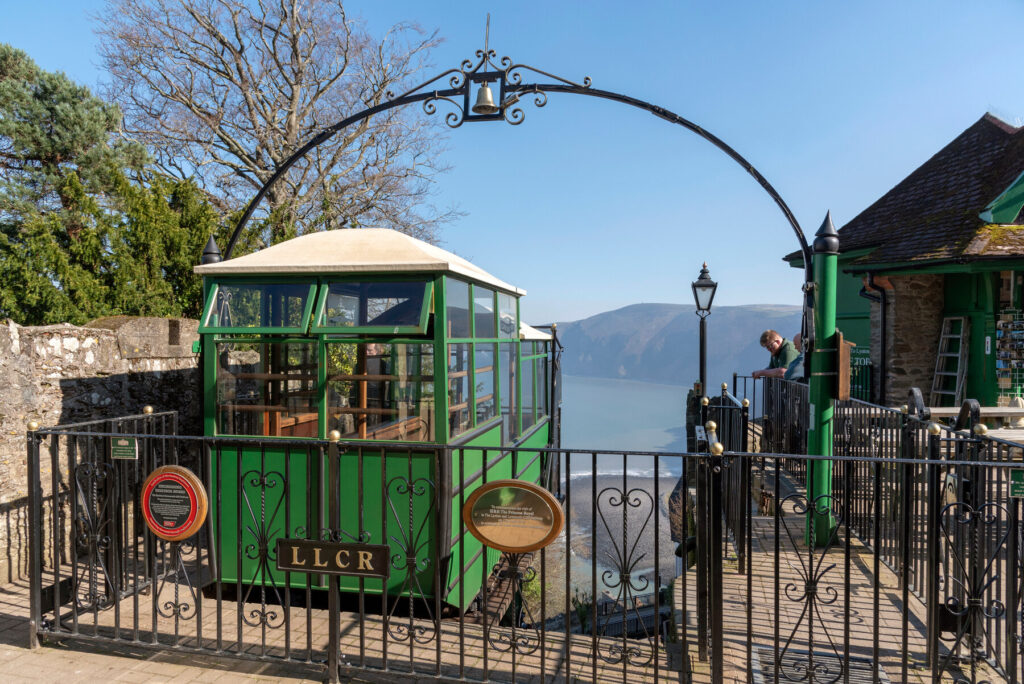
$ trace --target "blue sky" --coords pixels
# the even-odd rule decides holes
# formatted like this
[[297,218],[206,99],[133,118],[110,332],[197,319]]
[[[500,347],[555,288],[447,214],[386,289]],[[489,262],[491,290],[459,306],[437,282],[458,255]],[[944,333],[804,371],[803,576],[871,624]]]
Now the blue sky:
[[[829,209],[840,227],[988,111],[1015,125],[1024,125],[1024,86],[1013,40],[1024,26],[1024,1],[777,2],[425,2],[348,2],[347,10],[362,17],[377,36],[398,21],[414,21],[446,38],[432,58],[438,72],[454,66],[482,46],[486,13],[491,12],[491,45],[500,54],[576,81],[590,75],[594,86],[647,100],[686,117],[724,139],[758,168],[783,196],[810,237]],[[622,105],[576,96],[552,96],[544,109],[526,106],[527,121],[516,128],[502,123],[468,124],[448,133],[446,160],[454,169],[437,180],[437,202],[458,205],[468,216],[443,230],[443,245],[529,292],[523,307],[529,321],[570,320],[636,302],[693,303],[689,285],[705,260],[720,286],[714,304],[799,303],[800,273],[784,265],[779,257],[797,248],[797,241],[774,203],[741,168],[705,141],[646,113]],[[0,39],[25,50],[45,69],[60,70],[93,87],[102,81],[89,14],[103,5],[95,0],[36,0],[5,7]]]

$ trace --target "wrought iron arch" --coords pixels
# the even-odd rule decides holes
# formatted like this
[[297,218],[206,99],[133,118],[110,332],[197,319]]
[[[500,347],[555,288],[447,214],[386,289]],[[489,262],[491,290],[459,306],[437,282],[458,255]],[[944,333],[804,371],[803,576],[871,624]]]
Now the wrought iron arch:
[[[466,58],[458,67],[445,71],[395,98],[389,91],[388,100],[345,118],[326,128],[299,148],[279,166],[248,204],[229,240],[223,258],[229,258],[242,231],[269,190],[297,161],[344,129],[380,113],[410,104],[422,102],[425,113],[431,115],[437,112],[437,102],[442,101],[453,107],[445,116],[445,124],[454,129],[466,122],[503,120],[513,125],[523,123],[526,115],[518,105],[523,97],[533,96],[537,108],[547,104],[547,92],[582,95],[610,100],[646,111],[670,123],[684,127],[712,144],[740,165],[774,201],[795,233],[803,259],[805,272],[804,337],[808,344],[813,344],[813,332],[810,328],[810,311],[813,307],[811,251],[796,217],[781,196],[762,174],[747,160],[728,144],[702,127],[677,114],[657,105],[619,93],[592,88],[591,78],[585,77],[582,83],[577,83],[527,65],[513,62],[511,58],[503,55],[496,65],[497,53],[486,47],[476,51],[476,62]],[[499,90],[495,113],[474,113],[469,103],[473,83],[496,84]],[[523,75],[527,71],[553,80],[546,83],[523,83]]]

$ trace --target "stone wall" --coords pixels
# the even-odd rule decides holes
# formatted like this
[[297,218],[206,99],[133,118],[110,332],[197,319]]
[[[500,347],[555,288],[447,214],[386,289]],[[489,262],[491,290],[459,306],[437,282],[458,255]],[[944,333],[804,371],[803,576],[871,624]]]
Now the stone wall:
[[[887,391],[882,403],[886,405],[901,405],[907,402],[909,389],[915,386],[921,389],[927,402],[933,378],[944,307],[944,276],[932,274],[917,274],[906,276],[891,276],[887,278],[877,278],[875,282],[885,288],[887,299],[886,369]],[[880,313],[879,304],[871,303],[871,361],[875,370],[881,367]],[[876,372],[872,381],[877,383],[881,374]]]
[[[201,380],[192,346],[197,337],[197,320],[115,317],[95,321],[84,328],[66,325],[23,327],[9,321],[0,325],[0,422],[0,550],[0,585],[24,576],[27,566],[27,490],[26,425],[36,420],[42,427],[140,413],[146,404],[158,411],[179,411],[179,433],[198,434],[200,423]],[[48,499],[50,473],[46,458],[41,458],[44,494]]]

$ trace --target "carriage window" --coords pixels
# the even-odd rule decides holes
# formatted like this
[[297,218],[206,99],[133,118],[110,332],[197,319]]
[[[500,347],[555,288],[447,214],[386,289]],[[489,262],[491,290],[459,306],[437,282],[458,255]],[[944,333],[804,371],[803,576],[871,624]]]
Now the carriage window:
[[471,335],[469,323],[469,288],[466,283],[450,278],[446,278],[447,338],[469,338]]
[[500,348],[500,382],[499,380],[502,419],[506,443],[510,443],[518,435],[518,429],[515,398],[516,386],[516,345],[511,343],[501,343]]
[[499,311],[498,336],[503,339],[515,339],[518,335],[518,329],[516,313],[516,299],[511,295],[503,293],[497,293]]
[[469,362],[471,345],[467,343],[448,345],[448,372],[449,384],[448,395],[450,436],[453,437],[466,431],[472,427],[470,409],[470,386],[471,371]]
[[534,359],[524,359],[522,364],[523,370],[521,377],[522,407],[522,429],[524,433],[536,422],[534,410],[535,408],[534,389],[535,385],[534,378]]
[[344,439],[370,439],[392,441],[429,441],[433,439],[434,391],[434,361],[432,345],[368,343],[333,343],[326,346],[328,380],[327,389],[327,430],[338,430]]
[[496,338],[495,309],[495,292],[478,285],[473,285],[475,338]]
[[497,400],[495,394],[495,358],[496,344],[479,344],[475,345],[474,374],[474,380],[476,412],[476,424],[480,425],[496,415]]
[[549,360],[545,357],[539,357],[534,360],[536,369],[537,389],[537,409],[538,421],[544,417],[550,415],[549,386]]
[[200,332],[252,332],[256,331],[281,332],[305,332],[311,311],[313,284],[309,283],[219,283],[212,290],[207,303]]
[[323,287],[317,309],[319,313],[315,329],[319,331],[350,331],[401,333],[425,333],[426,321],[429,312],[431,284],[423,281],[393,281],[389,282],[333,282]]
[[318,361],[316,344],[307,342],[249,343],[238,342],[217,344],[216,395],[216,417],[218,433],[227,435],[313,437],[319,436],[316,391]]

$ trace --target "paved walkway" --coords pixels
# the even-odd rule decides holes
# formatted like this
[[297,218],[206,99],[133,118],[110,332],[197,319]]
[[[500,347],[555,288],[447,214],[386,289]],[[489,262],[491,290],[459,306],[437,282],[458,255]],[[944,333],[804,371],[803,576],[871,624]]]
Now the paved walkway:
[[[27,582],[0,586],[0,680],[7,682],[27,682],[40,681],[67,684],[74,682],[220,682],[320,682],[319,668],[306,669],[270,663],[250,662],[169,652],[160,652],[127,646],[85,645],[81,642],[55,641],[39,649],[29,650],[28,593]],[[355,681],[382,681],[360,679]]]

